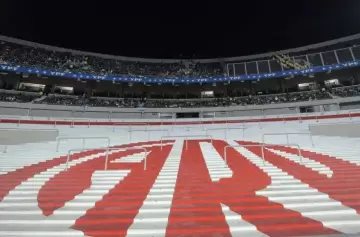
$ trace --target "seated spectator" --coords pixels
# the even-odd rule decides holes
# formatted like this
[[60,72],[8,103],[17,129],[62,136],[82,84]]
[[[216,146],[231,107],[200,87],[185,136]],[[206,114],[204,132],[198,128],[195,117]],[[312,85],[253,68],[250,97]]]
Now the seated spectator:
[[10,42],[0,42],[0,60],[1,64],[14,65],[21,65],[25,67],[48,69],[64,72],[81,73],[93,74],[102,76],[106,75],[111,76],[140,76],[155,77],[176,78],[190,77],[191,78],[203,78],[219,76],[223,75],[222,67],[220,63],[208,63],[210,64],[201,63],[187,62],[186,64],[180,61],[173,63],[163,63],[124,61],[115,59],[111,59],[86,55],[74,54],[70,52],[58,51],[54,51],[50,49],[32,47],[27,45],[21,45]]
[[286,94],[266,95],[253,96],[234,98],[223,98],[201,99],[143,99],[121,99],[97,97],[87,98],[83,97],[51,95],[44,99],[35,103],[58,105],[77,106],[102,107],[127,108],[190,108],[213,107],[223,107],[243,105],[258,105],[275,104],[315,100],[326,99],[330,99],[332,98],[327,91],[320,90],[322,91],[310,91]]
[[360,96],[360,85],[353,85],[355,86],[350,86],[334,88],[332,90],[332,94],[335,96],[343,97],[347,97]]
[[5,102],[12,102],[23,103],[27,103],[31,102],[37,98],[41,97],[40,96],[40,94],[32,93],[23,93],[16,91],[7,91],[3,90],[5,91],[0,91],[0,101]]

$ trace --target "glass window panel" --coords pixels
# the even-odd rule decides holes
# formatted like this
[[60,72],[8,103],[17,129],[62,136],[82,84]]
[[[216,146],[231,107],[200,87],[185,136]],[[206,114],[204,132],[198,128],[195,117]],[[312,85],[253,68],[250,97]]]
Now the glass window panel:
[[321,58],[319,53],[315,54],[312,54],[308,55],[308,57],[310,64],[311,67],[323,66],[322,63]]
[[247,74],[249,75],[252,74],[257,74],[257,69],[256,62],[249,62],[251,63],[246,63]]
[[338,64],[337,63],[337,61],[334,51],[330,51],[328,52],[323,52],[322,54],[325,66],[326,65]]
[[278,72],[282,71],[282,68],[280,64],[275,60],[270,60],[271,73],[272,72]]
[[294,59],[294,64],[296,65],[294,65],[296,69],[300,69],[309,68],[309,64],[305,55],[301,56],[295,56]]
[[353,59],[349,48],[345,49],[341,49],[336,51],[338,56],[339,62],[341,63],[353,61]]
[[259,61],[258,64],[259,69],[259,73],[265,74],[263,73],[267,73],[271,72],[269,70],[269,66],[268,61]]
[[227,64],[228,75],[230,76],[234,76],[234,64]]
[[244,63],[240,63],[238,64],[234,64],[235,66],[235,75],[238,76],[247,74],[245,72],[245,67]]
[[352,48],[353,53],[355,58],[356,59],[360,60],[360,46],[356,46]]

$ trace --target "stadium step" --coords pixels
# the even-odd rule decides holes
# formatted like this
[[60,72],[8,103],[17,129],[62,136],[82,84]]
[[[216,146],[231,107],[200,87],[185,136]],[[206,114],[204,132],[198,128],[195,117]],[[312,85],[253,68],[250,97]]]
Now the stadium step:
[[[45,144],[36,146],[34,154],[14,150],[2,157],[5,172],[0,177],[0,236],[131,236],[152,236],[156,237],[195,236],[206,237],[211,235],[226,236],[297,236],[350,234],[360,232],[360,190],[358,183],[360,176],[356,165],[351,162],[354,154],[346,159],[328,154],[321,153],[321,149],[301,149],[301,158],[294,147],[270,146],[265,149],[263,160],[260,147],[241,146],[250,143],[242,142],[213,140],[213,144],[206,140],[198,141],[194,140],[188,141],[187,149],[183,139],[177,139],[173,144],[163,147],[150,147],[146,153],[141,150],[129,151],[109,151],[109,170],[104,170],[105,151],[93,151],[79,152],[71,156],[67,171],[64,156],[68,147],[58,152]],[[224,148],[228,145],[238,146],[229,149],[225,160]],[[133,146],[156,143],[134,143]],[[147,161],[148,169],[144,170],[145,157]],[[28,158],[16,158],[20,153]]]

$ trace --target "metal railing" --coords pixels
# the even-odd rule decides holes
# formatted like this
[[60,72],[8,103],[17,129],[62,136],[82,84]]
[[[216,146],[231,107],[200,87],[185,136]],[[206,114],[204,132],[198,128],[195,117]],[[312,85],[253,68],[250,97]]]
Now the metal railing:
[[266,147],[277,146],[288,146],[297,147],[298,153],[299,158],[300,156],[300,161],[301,165],[303,162],[303,158],[301,152],[300,146],[297,144],[266,144],[262,143],[264,144],[257,144],[239,145],[228,145],[224,147],[224,155],[225,165],[227,165],[227,149],[231,148],[244,147],[244,148],[249,147],[261,147],[261,157],[263,161],[263,164],[266,165],[265,156],[265,152],[264,151]]
[[85,141],[88,140],[101,140],[99,139],[107,140],[108,142],[107,147],[111,146],[110,145],[110,138],[108,137],[60,137],[56,139],[58,140],[57,141],[56,152],[60,151],[59,150],[60,141],[63,140],[82,140],[82,147],[84,150],[85,146]]
[[247,145],[228,145],[224,147],[224,155],[225,167],[228,163],[227,154],[227,150],[230,148],[248,147],[261,147],[262,155],[263,164],[265,165],[264,154],[264,144],[251,144]]
[[[90,127],[91,121],[90,119],[66,119],[65,117],[64,121],[69,121],[70,123],[70,127],[72,128],[76,125],[78,124],[75,124],[79,122],[81,123],[85,123],[88,128]],[[55,121],[55,125],[56,127],[56,123]]]
[[209,135],[208,131],[217,131],[221,130],[224,131],[224,136],[226,140],[227,138],[227,132],[230,130],[240,130],[240,129],[242,130],[243,138],[245,137],[245,129],[247,128],[243,127],[238,127],[232,128],[226,127],[228,128],[210,128],[206,129],[206,135]]
[[[302,119],[301,114],[286,114],[282,116],[283,118],[283,123],[285,124],[287,120],[285,119],[287,118],[291,118],[292,120],[290,121],[299,121],[299,123],[302,123]],[[296,120],[292,118],[297,118]]]
[[122,126],[127,125],[128,127],[128,124],[124,124],[124,122],[112,122],[112,132],[115,132],[115,128],[118,126]]
[[[283,146],[296,147],[298,151],[298,156],[300,157],[300,161],[301,165],[303,162],[303,158],[300,147],[298,144],[263,144],[263,148],[261,149],[267,148],[265,147],[278,146]],[[265,159],[264,152],[263,153],[263,157],[264,155],[263,159]]]
[[348,122],[341,122],[327,123],[311,124],[308,125],[309,132],[310,130],[311,132],[311,127],[325,126],[330,125],[339,125],[346,124],[344,125],[349,124],[356,124],[360,123],[360,121],[352,121]]
[[265,137],[268,136],[285,136],[287,141],[287,144],[289,144],[289,136],[292,135],[308,135],[310,138],[312,146],[314,146],[314,143],[312,133],[306,132],[301,132],[297,133],[267,133],[262,135],[262,143],[265,144]]
[[135,126],[145,126],[146,131],[147,130],[149,125],[148,123],[135,122],[133,123],[128,123],[128,130],[129,132],[132,131],[132,127]]
[[212,145],[213,143],[213,136],[209,135],[177,135],[173,136],[162,136],[161,139],[161,149],[162,151],[163,143],[164,138],[184,138],[185,140],[185,145],[187,151],[188,148],[188,140],[186,139],[191,138],[202,138],[200,137],[210,138],[211,142]]
[[353,117],[352,114],[356,114],[360,113],[360,110],[350,110],[348,114],[350,120],[352,120]]
[[137,150],[144,150],[144,170],[146,170],[147,166],[147,157],[148,153],[146,148],[140,147],[121,148],[110,147],[106,147],[104,148],[80,148],[70,149],[67,154],[66,167],[67,168],[64,170],[69,170],[68,169],[70,158],[71,153],[75,151],[84,151],[88,150],[95,151],[99,151],[105,150],[105,161],[104,170],[107,170],[108,166],[108,163],[109,151],[116,150],[120,152],[120,151]]
[[22,117],[14,116],[1,116],[0,118],[0,122],[1,124],[2,120],[17,120],[17,126],[18,128],[22,120]]
[[148,139],[149,141],[151,137],[151,132],[168,132],[166,133],[167,137],[169,134],[169,130],[163,129],[151,129],[153,130],[145,129],[136,129],[134,130],[130,130],[129,133],[129,138],[131,143],[132,139],[132,133],[135,132],[145,132],[149,135],[147,135]]

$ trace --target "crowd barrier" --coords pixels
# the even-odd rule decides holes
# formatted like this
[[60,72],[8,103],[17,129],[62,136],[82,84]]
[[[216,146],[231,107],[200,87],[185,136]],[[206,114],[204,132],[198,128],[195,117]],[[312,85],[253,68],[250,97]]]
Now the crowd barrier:
[[312,120],[318,121],[321,119],[326,119],[347,118],[350,120],[357,117],[360,117],[360,111],[348,111],[345,113],[334,113],[328,114],[324,113],[315,115],[310,114],[292,115],[286,115],[274,117],[267,118],[267,117],[249,119],[245,117],[239,118],[240,119],[227,118],[215,120],[205,120],[201,121],[201,124],[198,120],[188,121],[166,121],[148,120],[147,122],[129,121],[118,121],[90,120],[67,119],[59,120],[61,119],[53,120],[43,119],[39,118],[27,117],[1,116],[0,119],[0,123],[8,123],[15,124],[18,126],[21,124],[36,124],[47,125],[60,126],[67,125],[71,127],[78,126],[84,126],[89,127],[93,125],[98,126],[113,126],[113,130],[118,126],[126,127],[133,126],[145,126],[146,128],[149,126],[158,126],[169,125],[174,126],[199,125],[199,124],[203,127],[205,125],[217,124],[246,123],[258,123],[260,124],[266,122],[284,122],[284,123],[292,121],[292,122],[297,121],[301,124],[303,121]]

